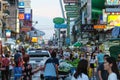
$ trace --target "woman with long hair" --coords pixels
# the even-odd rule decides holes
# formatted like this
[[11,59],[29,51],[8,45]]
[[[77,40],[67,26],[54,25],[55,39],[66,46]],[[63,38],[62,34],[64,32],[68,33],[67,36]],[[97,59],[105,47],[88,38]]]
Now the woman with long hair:
[[87,71],[89,70],[87,70],[88,66],[88,61],[84,59],[80,60],[80,62],[78,64],[76,71],[71,80],[89,80]]
[[109,80],[120,80],[120,76],[119,71],[117,66],[116,61],[114,57],[110,57],[106,58],[106,59],[104,63],[104,69],[107,70],[108,74],[109,72],[108,79]]

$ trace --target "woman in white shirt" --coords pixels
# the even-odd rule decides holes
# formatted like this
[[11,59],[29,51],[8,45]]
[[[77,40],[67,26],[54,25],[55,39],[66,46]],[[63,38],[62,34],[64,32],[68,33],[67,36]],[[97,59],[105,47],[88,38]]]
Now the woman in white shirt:
[[108,74],[109,72],[108,79],[109,80],[120,80],[119,70],[118,69],[115,58],[111,57],[110,57],[106,58],[106,59],[104,63],[104,69],[107,70]]
[[71,80],[89,80],[87,73],[88,61],[83,59],[81,60],[80,61],[78,64],[75,74],[73,75]]

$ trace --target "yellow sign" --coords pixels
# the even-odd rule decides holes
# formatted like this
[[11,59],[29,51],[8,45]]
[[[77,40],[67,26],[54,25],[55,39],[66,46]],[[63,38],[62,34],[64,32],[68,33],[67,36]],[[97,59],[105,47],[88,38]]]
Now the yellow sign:
[[114,28],[112,27],[119,26],[120,26],[120,15],[108,15],[107,20],[108,26]]
[[105,29],[106,27],[106,25],[94,25],[94,29]]
[[38,38],[36,37],[32,37],[31,43],[32,42],[38,42]]

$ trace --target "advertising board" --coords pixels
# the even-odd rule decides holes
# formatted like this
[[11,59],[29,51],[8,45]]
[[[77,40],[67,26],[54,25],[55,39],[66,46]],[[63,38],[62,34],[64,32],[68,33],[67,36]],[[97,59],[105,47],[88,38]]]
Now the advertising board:
[[118,0],[106,0],[106,5],[119,5],[120,3],[120,1]]
[[120,26],[120,15],[108,15],[107,18],[107,23],[109,27]]

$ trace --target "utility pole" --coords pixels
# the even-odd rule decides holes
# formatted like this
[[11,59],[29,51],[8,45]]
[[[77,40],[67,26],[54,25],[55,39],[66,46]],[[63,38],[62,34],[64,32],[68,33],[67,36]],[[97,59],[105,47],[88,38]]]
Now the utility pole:
[[63,7],[62,0],[59,0],[61,8],[63,18],[65,19],[65,16]]

